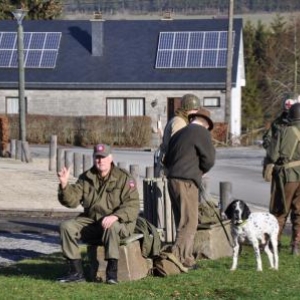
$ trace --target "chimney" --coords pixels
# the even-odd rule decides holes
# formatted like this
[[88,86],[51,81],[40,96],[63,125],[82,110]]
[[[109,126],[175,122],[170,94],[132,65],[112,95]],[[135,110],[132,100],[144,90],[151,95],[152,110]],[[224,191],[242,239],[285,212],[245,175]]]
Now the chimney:
[[94,15],[94,19],[91,19],[91,29],[92,38],[91,36],[92,44],[92,56],[103,56],[103,51],[104,47],[103,43],[104,39],[104,19],[102,19],[102,13],[100,12],[95,12]]
[[161,20],[173,20],[171,15],[171,11],[167,10],[169,11],[164,11],[163,14],[163,16]]

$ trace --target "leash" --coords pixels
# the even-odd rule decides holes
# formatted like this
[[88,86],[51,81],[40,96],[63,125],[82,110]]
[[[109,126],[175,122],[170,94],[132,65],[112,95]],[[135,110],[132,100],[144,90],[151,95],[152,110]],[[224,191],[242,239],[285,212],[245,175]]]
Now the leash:
[[234,247],[226,230],[222,220],[219,214],[216,210],[214,206],[209,201],[210,196],[207,192],[203,184],[203,182],[201,182],[200,191],[201,196],[209,207],[213,209],[214,212],[222,227],[228,242],[232,249]]

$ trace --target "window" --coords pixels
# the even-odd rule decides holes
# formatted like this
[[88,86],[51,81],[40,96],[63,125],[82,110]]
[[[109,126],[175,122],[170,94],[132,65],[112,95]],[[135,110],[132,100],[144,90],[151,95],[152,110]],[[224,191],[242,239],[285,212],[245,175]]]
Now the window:
[[143,98],[107,98],[107,116],[144,116],[145,114],[145,99]]
[[220,98],[218,97],[205,97],[203,101],[203,106],[206,107],[220,107]]
[[[6,97],[6,114],[19,114],[19,98],[17,97]],[[27,112],[27,99],[25,96],[25,112]]]

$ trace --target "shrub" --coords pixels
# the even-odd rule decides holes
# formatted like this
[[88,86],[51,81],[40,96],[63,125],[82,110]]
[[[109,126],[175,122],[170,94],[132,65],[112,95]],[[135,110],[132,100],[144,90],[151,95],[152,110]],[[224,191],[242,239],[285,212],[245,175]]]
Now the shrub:
[[[63,116],[35,115],[26,115],[26,134],[28,142],[34,144],[44,144],[49,143],[51,135],[56,135],[58,144],[62,145],[89,146],[100,142],[122,147],[149,147],[151,143],[151,118],[146,116],[142,117],[116,117],[94,116],[85,116],[81,117]],[[18,119],[18,115],[10,115],[8,118],[9,127],[8,132],[9,139],[18,139],[19,134]]]

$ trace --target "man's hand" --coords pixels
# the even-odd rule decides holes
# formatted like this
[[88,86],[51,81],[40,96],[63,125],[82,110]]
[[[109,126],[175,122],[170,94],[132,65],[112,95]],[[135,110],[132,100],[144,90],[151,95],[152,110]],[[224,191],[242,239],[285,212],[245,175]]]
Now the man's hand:
[[107,229],[111,227],[113,223],[117,221],[118,219],[118,217],[114,215],[112,215],[104,217],[101,224],[104,229]]
[[69,177],[70,175],[70,166],[69,168],[63,167],[59,173],[58,171],[58,175],[57,173],[62,189],[63,189],[67,186]]

